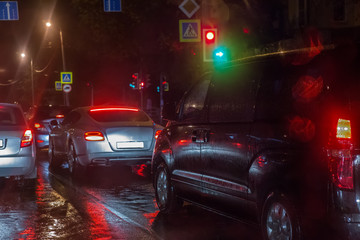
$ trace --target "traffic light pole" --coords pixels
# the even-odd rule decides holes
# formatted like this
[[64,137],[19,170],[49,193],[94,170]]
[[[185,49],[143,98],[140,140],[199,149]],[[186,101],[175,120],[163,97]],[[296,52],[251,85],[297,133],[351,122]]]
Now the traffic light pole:
[[160,122],[162,125],[162,115],[164,102],[163,99],[163,86],[162,82],[166,80],[166,75],[162,72],[161,71],[160,78],[159,86],[160,98]]

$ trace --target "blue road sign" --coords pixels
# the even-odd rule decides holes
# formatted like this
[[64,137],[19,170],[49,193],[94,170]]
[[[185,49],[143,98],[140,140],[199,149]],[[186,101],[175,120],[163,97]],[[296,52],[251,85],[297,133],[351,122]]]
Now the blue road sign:
[[107,12],[121,12],[121,0],[105,0],[103,1],[104,5],[104,11]]
[[201,41],[200,26],[200,20],[196,19],[191,19],[189,20],[179,20],[179,28],[180,42],[199,42]]
[[0,20],[8,21],[11,20],[19,20],[18,9],[18,5],[17,1],[0,1]]
[[62,85],[61,81],[55,81],[55,90],[58,91],[62,91]]
[[72,81],[72,72],[61,72],[61,83],[64,84],[70,84],[74,83]]

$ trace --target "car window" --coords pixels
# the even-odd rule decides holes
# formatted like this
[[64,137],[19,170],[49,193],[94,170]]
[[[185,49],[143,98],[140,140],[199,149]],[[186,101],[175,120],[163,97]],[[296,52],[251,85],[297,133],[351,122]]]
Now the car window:
[[271,62],[264,67],[265,74],[261,80],[260,87],[258,92],[257,99],[255,119],[258,120],[277,120],[281,119],[284,115],[290,111],[292,102],[291,89],[291,84],[290,79],[286,77],[285,69],[281,69],[278,62]]
[[185,121],[196,121],[194,122],[201,121],[204,117],[204,113],[205,101],[207,94],[210,82],[209,75],[205,77],[204,78],[204,79],[195,85],[186,95],[183,101],[183,103],[182,114],[181,119]]
[[26,125],[24,118],[21,111],[17,108],[4,106],[0,106],[0,126],[11,126],[22,125]]
[[81,117],[80,113],[76,112],[77,111],[73,111],[71,112],[67,115],[65,117],[62,123],[62,125],[74,124],[75,123],[79,120],[80,120]]
[[34,119],[36,120],[40,120],[52,118],[56,118],[56,116],[60,114],[64,115],[70,111],[71,109],[68,107],[63,106],[59,107],[53,106],[54,107],[47,106],[43,106],[45,107],[39,107],[36,111],[35,109],[35,114]]
[[122,110],[106,110],[102,111],[89,111],[89,115],[95,120],[99,122],[145,122],[150,120],[148,116],[142,111]]
[[223,70],[216,73],[209,90],[209,122],[241,122],[253,120],[256,95],[257,85],[260,71],[256,73],[250,71],[249,66],[240,66]]

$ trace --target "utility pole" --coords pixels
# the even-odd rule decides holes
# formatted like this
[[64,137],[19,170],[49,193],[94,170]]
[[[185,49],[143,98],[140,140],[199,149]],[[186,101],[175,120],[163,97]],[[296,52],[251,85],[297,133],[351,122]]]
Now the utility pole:
[[[61,28],[59,33],[60,35],[61,52],[62,56],[62,64],[63,72],[66,72],[66,68],[65,59],[64,51],[63,36]],[[69,106],[70,105],[69,100],[69,94],[64,92],[64,102],[65,106]]]

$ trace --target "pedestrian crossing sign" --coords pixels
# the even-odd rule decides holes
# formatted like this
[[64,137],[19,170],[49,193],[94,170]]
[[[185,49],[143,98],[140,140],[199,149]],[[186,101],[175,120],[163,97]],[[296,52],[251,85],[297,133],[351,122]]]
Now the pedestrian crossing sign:
[[198,19],[187,19],[185,20],[179,20],[179,28],[180,42],[199,42],[201,41],[200,24],[200,20]]
[[74,83],[72,81],[72,72],[61,72],[60,76],[61,78],[61,83],[64,84],[70,84]]
[[62,86],[61,81],[55,81],[55,90],[58,91],[62,91]]

